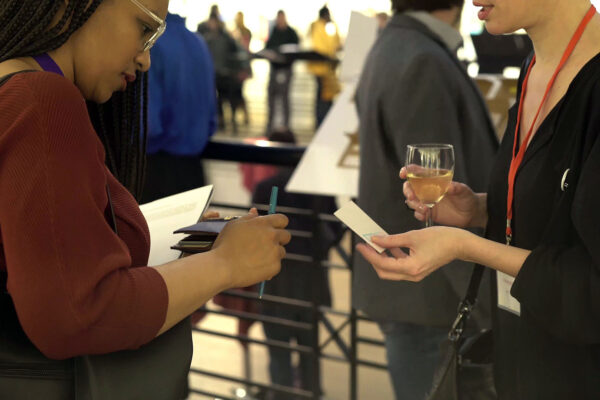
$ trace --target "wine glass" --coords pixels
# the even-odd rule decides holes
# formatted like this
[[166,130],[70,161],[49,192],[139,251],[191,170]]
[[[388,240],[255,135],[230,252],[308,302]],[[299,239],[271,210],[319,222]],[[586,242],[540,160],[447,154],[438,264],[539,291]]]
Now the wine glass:
[[418,199],[428,207],[426,221],[426,227],[432,226],[432,209],[444,196],[453,178],[455,160],[453,146],[449,144],[415,144],[407,146],[406,166],[407,176],[412,188]]

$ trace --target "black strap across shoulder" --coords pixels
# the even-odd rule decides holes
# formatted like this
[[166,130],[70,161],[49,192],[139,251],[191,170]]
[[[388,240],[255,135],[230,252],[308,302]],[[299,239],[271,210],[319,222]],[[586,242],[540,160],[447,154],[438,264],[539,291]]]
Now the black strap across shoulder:
[[36,70],[23,70],[21,71],[17,71],[0,77],[0,86],[1,86],[9,80],[9,79],[18,74],[30,72],[40,72]]

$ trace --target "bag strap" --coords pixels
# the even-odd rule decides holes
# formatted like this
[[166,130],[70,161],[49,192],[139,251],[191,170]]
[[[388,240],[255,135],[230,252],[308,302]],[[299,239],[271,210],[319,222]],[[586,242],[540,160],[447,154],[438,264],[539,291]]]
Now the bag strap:
[[476,303],[479,289],[485,269],[485,267],[481,265],[475,265],[473,270],[468,288],[465,296],[459,305],[458,310],[458,314],[447,337],[452,341],[456,342],[460,340],[464,333],[467,321]]
[[23,71],[18,71],[10,73],[6,75],[0,77],[0,86],[1,86],[9,80],[9,79],[18,74],[29,72],[40,72],[36,70],[21,70]]

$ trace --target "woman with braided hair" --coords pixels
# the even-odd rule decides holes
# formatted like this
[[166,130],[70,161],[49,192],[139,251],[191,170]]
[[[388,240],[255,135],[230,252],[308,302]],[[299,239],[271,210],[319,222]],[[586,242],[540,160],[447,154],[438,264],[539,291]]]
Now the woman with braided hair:
[[[55,398],[131,398],[181,399],[181,394],[163,388],[183,388],[191,360],[190,327],[183,320],[215,294],[227,288],[248,286],[278,274],[289,236],[285,215],[258,216],[256,211],[227,225],[210,251],[156,267],[148,267],[149,231],[135,199],[141,192],[145,154],[146,72],[150,67],[150,49],[164,30],[169,0],[1,0],[0,5],[0,295],[0,398],[53,398],[46,388],[36,393],[40,376],[61,378],[63,382],[76,382]],[[135,387],[127,394],[124,388],[137,380],[130,375],[137,354],[167,339],[180,326],[185,348],[173,352],[172,358],[164,367],[164,380],[148,377],[143,385],[155,391],[150,395],[139,395]],[[94,374],[94,383],[110,395],[81,393],[91,382],[81,380],[86,365],[88,377]],[[113,356],[112,371],[88,371]],[[166,382],[173,371],[181,371],[178,383]],[[14,384],[21,378],[26,378],[27,386]],[[119,389],[119,396],[110,391],[110,384]],[[17,386],[26,393],[15,392]]]

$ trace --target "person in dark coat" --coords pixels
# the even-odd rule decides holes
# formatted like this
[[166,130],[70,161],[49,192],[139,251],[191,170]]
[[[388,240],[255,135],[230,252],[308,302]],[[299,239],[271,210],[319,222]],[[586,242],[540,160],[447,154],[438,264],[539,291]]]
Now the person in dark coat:
[[[275,129],[290,128],[290,104],[289,91],[292,78],[292,62],[283,63],[271,62],[268,90],[268,101],[269,115],[268,119],[267,132],[271,132]],[[289,45],[298,45],[299,41],[298,35],[294,29],[288,25],[284,10],[279,10],[277,14],[276,22],[271,32],[265,48],[279,52],[282,46]]]
[[[455,145],[455,178],[483,191],[487,186],[488,177],[497,147],[497,138],[481,95],[455,55],[463,39],[456,28],[464,0],[393,0],[394,15],[378,37],[367,59],[356,94],[356,102],[360,123],[359,128],[361,164],[360,169],[358,205],[387,232],[402,232],[423,227],[408,208],[390,205],[403,204],[402,182],[397,175],[404,165],[407,145],[418,143],[449,143]],[[390,374],[397,399],[422,399],[430,386],[439,353],[439,344],[444,340],[455,317],[459,301],[465,294],[473,264],[457,260],[418,284],[403,282],[382,281],[365,259],[358,253],[354,263],[353,304],[378,323],[384,334]],[[485,293],[489,288],[489,275],[482,286],[481,300],[471,321],[472,328],[490,327],[489,298]]]
[[236,88],[239,83],[238,76],[240,68],[239,57],[239,48],[236,42],[226,30],[218,15],[211,15],[205,25],[199,30],[209,48],[212,58],[214,66],[218,105],[217,109],[218,113],[218,129],[225,129],[224,112],[224,103],[230,104],[232,128],[235,132],[237,128],[234,117],[237,104]]

